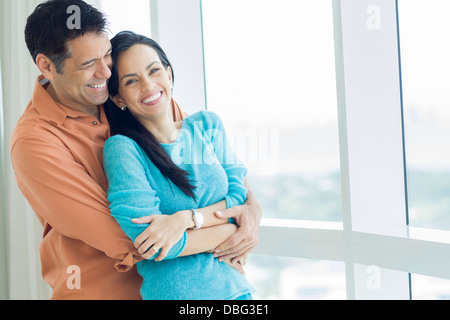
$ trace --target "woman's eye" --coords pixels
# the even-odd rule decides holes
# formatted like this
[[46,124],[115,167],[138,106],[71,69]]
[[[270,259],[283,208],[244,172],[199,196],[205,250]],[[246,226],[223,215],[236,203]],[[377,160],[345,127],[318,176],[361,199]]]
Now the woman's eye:
[[153,74],[160,70],[159,68],[155,68],[151,70],[150,73],[151,74]]
[[128,80],[125,85],[127,85],[127,86],[136,82],[136,80]]

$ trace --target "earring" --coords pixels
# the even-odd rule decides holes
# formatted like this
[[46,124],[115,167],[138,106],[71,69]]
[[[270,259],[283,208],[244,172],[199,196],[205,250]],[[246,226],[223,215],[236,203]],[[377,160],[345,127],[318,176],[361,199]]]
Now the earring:
[[123,111],[126,111],[127,110],[127,106],[125,106],[121,107],[122,112]]

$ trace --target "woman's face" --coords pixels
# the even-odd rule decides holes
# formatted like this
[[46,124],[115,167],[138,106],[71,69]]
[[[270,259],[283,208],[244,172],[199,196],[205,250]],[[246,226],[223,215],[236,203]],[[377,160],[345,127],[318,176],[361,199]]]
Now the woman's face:
[[147,45],[140,44],[136,44],[121,54],[117,61],[117,68],[119,80],[119,89],[118,96],[113,98],[114,102],[120,107],[127,106],[131,113],[140,121],[152,120],[161,115],[168,112],[171,100],[172,79],[171,68],[165,69],[154,49]]

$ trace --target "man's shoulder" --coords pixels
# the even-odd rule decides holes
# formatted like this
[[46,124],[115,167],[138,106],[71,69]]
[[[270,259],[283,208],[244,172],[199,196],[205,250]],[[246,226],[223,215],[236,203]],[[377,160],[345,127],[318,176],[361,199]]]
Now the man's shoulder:
[[55,127],[55,125],[41,118],[38,113],[36,109],[30,104],[26,109],[19,119],[11,134],[10,143],[12,149],[16,142],[25,138],[31,138],[47,140],[54,136],[52,133],[52,127]]

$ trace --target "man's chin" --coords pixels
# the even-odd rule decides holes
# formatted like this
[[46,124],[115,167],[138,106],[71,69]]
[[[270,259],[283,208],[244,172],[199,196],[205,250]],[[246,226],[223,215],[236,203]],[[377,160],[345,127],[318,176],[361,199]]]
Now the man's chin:
[[93,98],[92,100],[94,105],[101,105],[105,103],[107,101],[108,97],[108,93],[105,93],[107,94],[97,97]]

